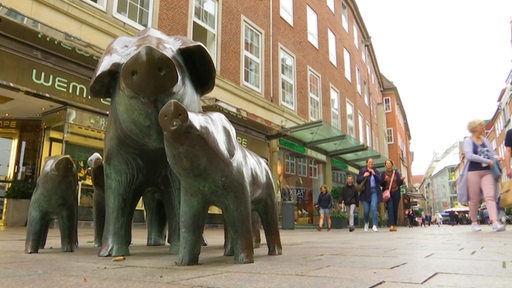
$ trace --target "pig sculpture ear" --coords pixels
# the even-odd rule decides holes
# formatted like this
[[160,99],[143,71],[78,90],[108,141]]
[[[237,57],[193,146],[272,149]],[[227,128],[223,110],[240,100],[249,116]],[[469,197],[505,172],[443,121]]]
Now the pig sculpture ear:
[[92,97],[103,98],[111,98],[115,92],[116,86],[118,84],[118,80],[121,68],[125,61],[123,52],[126,51],[133,40],[127,37],[119,37],[107,47],[103,55],[99,61],[94,75],[92,78],[90,86],[90,92]]
[[181,46],[177,50],[177,52],[182,61],[182,65],[184,65],[187,71],[193,85],[198,94],[202,96],[212,91],[215,86],[216,72],[214,63],[206,47],[202,44],[184,37],[174,36],[181,42]]

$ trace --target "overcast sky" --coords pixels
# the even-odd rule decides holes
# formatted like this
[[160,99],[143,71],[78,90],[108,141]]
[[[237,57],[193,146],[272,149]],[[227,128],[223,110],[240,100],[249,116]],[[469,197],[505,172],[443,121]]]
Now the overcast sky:
[[494,0],[486,1],[464,0],[356,0],[367,29],[370,34],[381,72],[397,87],[405,109],[411,133],[411,150],[415,153],[412,169],[413,175],[424,175],[435,152],[440,153],[468,134],[466,127],[468,122],[473,119],[490,119],[496,110],[498,97],[512,68],[512,54],[510,21],[512,16],[512,0]]

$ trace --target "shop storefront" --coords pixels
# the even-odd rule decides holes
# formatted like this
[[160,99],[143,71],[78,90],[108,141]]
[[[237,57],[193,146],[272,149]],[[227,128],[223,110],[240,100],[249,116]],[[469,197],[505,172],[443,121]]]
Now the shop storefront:
[[[85,174],[87,158],[94,152],[102,152],[109,103],[101,100],[90,97],[88,89],[89,83],[102,50],[91,44],[40,23],[5,7],[0,7],[0,74],[0,179],[0,199],[4,200],[5,191],[13,181],[35,182],[46,157],[61,154],[68,154],[72,156],[80,175],[81,193],[80,206],[90,207],[92,198],[90,180]],[[9,200],[3,201],[0,225],[5,219],[5,207]]]
[[279,187],[282,197],[283,213],[283,224],[286,224],[287,206],[291,205],[293,213],[293,220],[295,224],[317,224],[317,215],[314,205],[320,192],[320,186],[325,184],[331,190],[337,187],[344,187],[348,175],[357,176],[360,168],[365,167],[367,158],[373,158],[376,167],[383,167],[386,157],[368,147],[354,138],[331,126],[321,121],[307,123],[286,129],[279,141],[280,148],[278,165]]
[[[325,172],[326,174],[325,156],[283,139],[279,139],[279,143],[280,147],[279,151],[277,171],[278,175],[278,188],[281,194],[281,201],[283,206],[293,205],[293,215],[296,224],[314,224],[314,204],[320,192],[320,186],[325,184]],[[287,209],[283,207],[283,212]]]

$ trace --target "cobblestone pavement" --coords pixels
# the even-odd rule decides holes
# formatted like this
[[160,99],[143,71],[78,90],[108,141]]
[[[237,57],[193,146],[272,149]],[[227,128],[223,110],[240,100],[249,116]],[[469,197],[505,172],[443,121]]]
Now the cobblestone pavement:
[[348,229],[319,232],[315,229],[280,230],[283,246],[283,256],[266,256],[266,244],[255,250],[255,264],[233,265],[233,257],[223,257],[223,230],[219,228],[207,228],[204,232],[209,245],[203,248],[199,259],[200,265],[181,267],[173,265],[177,256],[169,254],[169,246],[146,247],[146,229],[142,226],[133,226],[133,242],[126,260],[116,262],[111,258],[97,257],[97,248],[93,247],[93,230],[88,223],[79,227],[79,247],[74,253],[65,253],[60,251],[60,234],[56,228],[50,230],[46,248],[38,254],[23,254],[26,227],[0,227],[0,287],[233,287],[494,287],[512,287],[512,227],[506,232],[492,232],[490,226],[483,227],[482,232],[470,232],[468,226],[399,227],[398,232],[390,232],[385,228],[380,228],[379,232],[365,232],[359,229],[349,234]]

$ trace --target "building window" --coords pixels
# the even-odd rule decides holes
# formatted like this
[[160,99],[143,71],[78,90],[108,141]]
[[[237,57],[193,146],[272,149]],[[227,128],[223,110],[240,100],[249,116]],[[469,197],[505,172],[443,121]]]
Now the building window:
[[365,132],[364,119],[362,113],[359,113],[358,121],[359,131],[359,138],[360,142],[365,143],[365,137],[364,130]]
[[332,173],[332,181],[335,183],[343,185],[347,182],[346,181],[347,176],[346,172],[338,170],[333,170]]
[[351,67],[350,54],[346,48],[344,48],[344,62],[345,76],[348,81],[351,82]]
[[355,136],[355,120],[354,105],[351,103],[347,101],[346,105],[347,121],[347,134],[353,137]]
[[309,162],[310,162],[309,166],[310,170],[310,178],[318,178],[318,165],[315,159],[310,159]]
[[320,104],[321,90],[320,76],[313,71],[314,70],[308,69],[309,103],[309,112],[310,120],[320,120]]
[[295,111],[295,58],[290,54],[281,48],[280,51],[280,75],[281,87],[280,91],[281,95],[281,103],[285,106]]
[[340,125],[339,106],[339,92],[331,86],[330,90],[331,106],[331,125],[333,128],[340,129]]
[[333,13],[335,13],[335,5],[334,0],[327,0],[327,5],[332,12]]
[[280,16],[287,22],[291,25],[293,26],[293,0],[280,0]]
[[371,128],[370,124],[367,120],[366,125],[366,134],[367,144],[369,147],[373,147],[372,145]]
[[211,0],[195,0],[194,3],[193,26],[192,27],[192,39],[201,43],[205,45],[215,63],[216,63],[217,34],[217,1]]
[[257,30],[252,26],[244,22],[243,37],[244,41],[243,56],[244,61],[243,64],[243,81],[245,85],[261,93],[261,82],[262,38],[261,32]]
[[353,34],[354,32],[354,44],[356,48],[359,48],[359,40],[358,29],[356,25],[354,25]]
[[358,91],[359,95],[362,95],[361,77],[361,74],[360,69],[358,65],[356,65],[356,81],[357,93]]
[[307,177],[307,169],[308,167],[307,162],[307,158],[303,157],[301,158],[296,158],[297,164],[297,174],[298,176]]
[[334,33],[329,29],[328,30],[328,37],[329,55],[329,59],[331,63],[335,66],[337,66],[337,57],[336,52],[337,54],[336,43],[336,38]]
[[308,40],[311,44],[317,48],[318,48],[318,22],[317,15],[314,11],[313,9],[308,6],[307,7],[307,24]]
[[146,27],[150,27],[151,25],[153,5],[153,0],[140,1],[126,0],[114,0],[114,16],[127,23],[137,28],[142,29]]
[[393,132],[393,128],[387,128],[386,131],[386,135],[387,143],[389,144],[393,144],[394,142]]
[[81,0],[92,5],[105,11],[106,9],[106,0]]
[[347,7],[345,3],[342,3],[342,26],[348,33],[348,11]]
[[285,173],[290,174],[295,174],[296,172],[296,160],[294,156],[289,153],[285,153]]
[[386,112],[390,112],[392,111],[391,104],[391,98],[389,97],[385,97],[383,98],[384,106],[384,111]]
[[369,90],[368,85],[365,79],[363,86],[364,98],[364,100],[366,105],[369,106],[370,98]]

